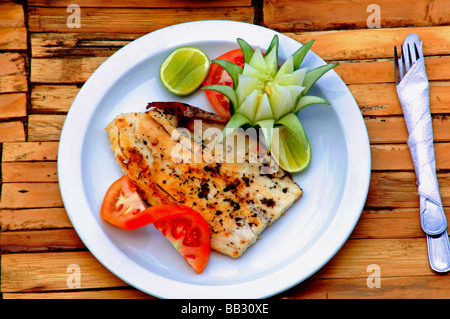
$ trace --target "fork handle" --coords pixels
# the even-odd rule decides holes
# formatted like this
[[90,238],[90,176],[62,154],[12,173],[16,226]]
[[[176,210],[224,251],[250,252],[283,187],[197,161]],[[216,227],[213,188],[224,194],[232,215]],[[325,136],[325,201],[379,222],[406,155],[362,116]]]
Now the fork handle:
[[429,262],[432,269],[437,272],[442,273],[450,271],[450,246],[449,237],[447,231],[444,231],[441,235],[433,236],[427,235],[427,243]]

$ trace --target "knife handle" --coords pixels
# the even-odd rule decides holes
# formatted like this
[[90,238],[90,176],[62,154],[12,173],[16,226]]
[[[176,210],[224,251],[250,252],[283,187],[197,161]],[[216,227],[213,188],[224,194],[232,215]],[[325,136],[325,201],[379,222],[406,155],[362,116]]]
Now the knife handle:
[[429,260],[430,265],[433,270],[437,272],[442,273],[450,271],[450,246],[449,237],[446,229],[442,234],[434,236],[427,235],[427,244]]
[[434,236],[440,234],[447,229],[447,222],[446,218],[445,213],[441,205],[437,205],[425,198],[424,203],[426,207],[422,212],[420,217],[421,223],[422,228],[426,234]]

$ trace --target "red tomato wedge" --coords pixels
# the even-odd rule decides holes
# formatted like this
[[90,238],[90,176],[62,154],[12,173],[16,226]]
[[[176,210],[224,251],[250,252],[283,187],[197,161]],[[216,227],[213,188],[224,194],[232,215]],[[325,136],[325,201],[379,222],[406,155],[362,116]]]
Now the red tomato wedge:
[[[233,86],[233,82],[231,77],[225,69],[215,63],[211,63],[210,67],[209,72],[203,83],[203,86],[209,85],[222,84],[227,85],[231,87]],[[229,99],[222,94],[218,92],[209,90],[205,90],[206,95],[210,103],[213,108],[221,117],[229,119],[231,116],[229,108]],[[244,57],[241,49],[234,49],[216,58],[229,61],[243,68],[244,64]]]
[[123,229],[129,230],[137,228],[140,223],[142,223],[142,213],[146,208],[146,206],[139,195],[136,186],[128,176],[124,175],[113,183],[109,188],[105,196],[102,204],[100,213],[102,218],[112,224]]
[[155,220],[154,225],[157,229],[161,230],[162,234],[167,238],[183,257],[188,264],[192,266],[197,273],[201,273],[206,265],[210,254],[210,234],[208,225],[201,215],[197,212],[189,207],[181,205],[160,206],[167,211],[168,215]]
[[140,197],[136,187],[129,177],[125,175],[112,184],[106,194],[101,209],[101,214],[102,218],[113,225],[125,230],[133,230],[153,223],[156,229],[160,230],[164,236],[168,239],[183,257],[186,261],[197,273],[201,273],[206,265],[210,254],[210,233],[208,225],[202,216],[198,212],[187,206],[181,205],[162,205],[147,207]]

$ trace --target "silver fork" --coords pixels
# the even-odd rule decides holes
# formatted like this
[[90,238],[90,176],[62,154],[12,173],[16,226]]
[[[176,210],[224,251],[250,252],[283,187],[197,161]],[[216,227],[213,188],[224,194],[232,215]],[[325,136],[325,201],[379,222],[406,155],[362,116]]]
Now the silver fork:
[[[446,229],[447,223],[443,209],[443,208],[436,205],[434,203],[428,202],[427,209],[424,214],[425,216],[421,216],[421,224],[423,229],[426,234],[428,255],[430,266],[435,272],[446,272],[450,271],[450,244],[448,234]],[[423,57],[420,53],[416,44],[419,40],[415,34],[407,37],[404,44],[401,48],[401,59],[398,58],[397,47],[394,47],[394,67],[396,84],[398,85],[410,69],[412,68],[416,61]],[[414,49],[413,53],[410,45],[412,42]],[[426,223],[424,219],[432,221],[431,223]],[[406,43],[406,50],[402,49]]]
[[420,54],[417,47],[416,43],[414,43],[414,59],[412,53],[411,55],[411,50],[409,46],[409,43],[407,43],[408,50],[406,51],[407,53],[407,60],[405,57],[405,53],[403,49],[403,46],[401,46],[401,63],[399,66],[398,59],[397,48],[395,45],[394,50],[394,64],[395,76],[396,84],[398,85],[403,78],[416,61],[420,58]]

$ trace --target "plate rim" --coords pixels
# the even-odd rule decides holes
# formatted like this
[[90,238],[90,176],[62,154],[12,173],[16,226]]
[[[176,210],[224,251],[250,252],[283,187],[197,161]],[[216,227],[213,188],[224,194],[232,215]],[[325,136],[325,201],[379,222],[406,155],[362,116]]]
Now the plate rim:
[[[73,161],[73,152],[74,146],[68,142],[73,142],[69,133],[75,122],[74,118],[79,110],[79,106],[83,99],[83,95],[95,82],[98,78],[111,72],[110,66],[116,60],[130,51],[153,38],[169,33],[189,29],[212,27],[217,28],[229,27],[229,32],[233,32],[236,28],[250,32],[260,32],[264,34],[277,34],[286,41],[294,40],[279,32],[252,23],[223,20],[203,20],[177,24],[153,31],[131,42],[110,56],[90,77],[82,87],[74,100],[65,120],[61,133],[58,151],[58,177],[61,196],[68,215],[77,233],[87,248],[99,262],[115,275],[132,286],[144,292],[159,298],[178,298],[182,296],[173,292],[181,286],[186,289],[195,288],[189,292],[189,298],[211,298],[211,289],[218,286],[200,286],[196,284],[184,283],[151,273],[151,288],[147,287],[149,280],[143,280],[139,283],[129,277],[134,272],[148,272],[148,270],[135,263],[132,270],[120,271],[121,263],[120,258],[130,259],[118,249],[108,256],[95,245],[86,234],[95,231],[95,225],[83,225],[82,231],[79,226],[79,216],[73,212],[77,207],[86,203],[74,203],[71,199],[72,189],[83,189],[81,177],[73,178],[73,171],[81,172],[82,137],[78,142],[75,147],[81,147],[76,157],[79,161]],[[340,249],[344,245],[357,223],[362,212],[368,194],[371,170],[370,142],[362,114],[352,111],[361,134],[358,138],[365,149],[360,150],[360,157],[358,161],[348,158],[358,163],[356,169],[359,176],[358,186],[363,189],[361,198],[353,204],[353,209],[351,221],[345,223],[345,230],[341,232],[338,240],[328,247],[329,252],[326,258],[322,258],[319,264],[312,264],[293,280],[278,280],[280,270],[263,278],[275,284],[268,289],[262,289],[259,284],[260,279],[229,285],[226,293],[222,292],[212,298],[236,298],[236,293],[240,292],[237,298],[265,298],[275,295],[296,285],[308,278],[325,265]],[[358,106],[347,86],[333,69],[323,77],[340,82],[345,88],[347,98],[351,98],[354,105]],[[159,51],[172,45],[170,39],[159,44]],[[326,231],[313,246],[326,244],[320,241],[331,228],[327,227]],[[81,128],[84,137],[90,118]],[[258,288],[255,293],[243,293],[249,288]],[[293,263],[281,269],[287,271],[295,267]],[[136,61],[128,67],[122,66],[125,71],[140,62]],[[345,191],[348,186],[348,178],[351,172],[347,170]],[[97,104],[89,109],[91,115],[95,111]],[[113,73],[120,73],[122,67],[118,66]],[[102,233],[100,239],[109,241],[107,237]],[[311,51],[311,53],[325,63],[318,55]],[[67,179],[71,180],[72,184],[68,186]],[[162,283],[165,289],[158,288]],[[188,42],[195,41],[189,37]],[[197,41],[202,40],[200,35]],[[146,54],[141,52],[141,56]]]

